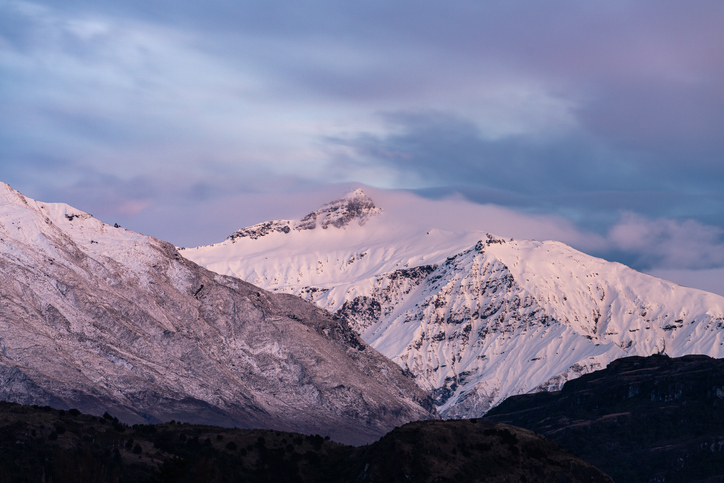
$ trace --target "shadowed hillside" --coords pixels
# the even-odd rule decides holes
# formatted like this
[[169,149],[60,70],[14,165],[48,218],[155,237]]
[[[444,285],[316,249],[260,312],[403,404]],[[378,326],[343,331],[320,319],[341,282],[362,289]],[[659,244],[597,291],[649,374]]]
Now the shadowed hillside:
[[372,445],[358,447],[342,445],[321,436],[263,430],[233,429],[173,422],[159,425],[125,425],[107,413],[102,417],[84,415],[75,410],[65,410],[0,403],[0,482],[76,481],[87,482],[388,482],[500,481],[603,482],[613,481],[592,466],[530,431],[501,424],[490,424],[473,421],[430,421],[411,423],[394,430]]
[[484,420],[518,425],[540,433],[573,451],[612,476],[618,483],[659,481],[673,482],[724,481],[724,360],[701,356],[688,356],[677,358],[656,355],[648,357],[633,357],[616,360],[605,369],[566,383],[560,392],[522,395],[510,398],[488,413]]

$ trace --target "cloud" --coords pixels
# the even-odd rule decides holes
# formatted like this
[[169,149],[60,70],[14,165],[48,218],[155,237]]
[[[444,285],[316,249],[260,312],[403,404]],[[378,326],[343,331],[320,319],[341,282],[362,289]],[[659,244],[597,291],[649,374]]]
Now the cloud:
[[448,112],[427,111],[423,112],[398,112],[382,115],[388,127],[383,134],[364,133],[347,137],[332,137],[325,139],[335,157],[338,177],[357,178],[362,170],[385,172],[388,179],[385,184],[425,189],[449,187],[448,191],[462,192],[472,200],[483,202],[493,202],[497,198],[485,198],[493,192],[502,194],[515,205],[539,210],[557,206],[560,214],[585,208],[585,197],[590,207],[592,197],[598,192],[597,202],[606,201],[599,209],[611,210],[612,206],[636,192],[667,191],[668,189],[648,180],[633,153],[615,150],[579,131],[562,136],[543,137],[523,135],[509,135],[490,139],[475,122]]
[[249,66],[223,59],[204,49],[197,34],[133,19],[69,11],[23,3],[17,8],[0,9],[4,19],[25,25],[21,41],[9,41],[0,54],[0,68],[7,73],[0,97],[8,115],[0,123],[10,142],[2,148],[4,156],[20,163],[24,158],[53,153],[127,179],[160,167],[193,170],[201,163],[210,161],[230,165],[242,165],[253,171],[259,164],[275,159],[270,165],[283,165],[293,149],[304,150],[292,121],[283,132],[287,145],[277,142],[278,129],[283,126],[285,118],[280,109],[283,100],[277,100],[278,106],[271,109],[264,105],[268,83]]
[[[724,3],[706,1],[688,5],[655,1],[559,2],[556,8],[534,2],[457,2],[453,5],[424,1],[346,3],[315,0],[301,4],[275,1],[224,2],[71,0],[60,2],[38,1],[0,3],[0,178],[29,195],[50,201],[68,201],[107,220],[188,245],[216,241],[230,230],[284,211],[286,191],[296,203],[305,189],[325,193],[337,183],[364,182],[377,187],[414,189],[432,200],[458,193],[471,202],[515,210],[516,232],[543,220],[534,237],[564,237],[584,249],[646,269],[688,270],[720,267],[720,231],[724,226],[724,140],[719,131],[724,122],[724,29]],[[504,229],[505,210],[492,218]]]
[[423,197],[416,191],[382,190],[366,187],[365,191],[378,205],[391,212],[405,213],[405,218],[394,222],[433,227],[454,232],[473,230],[487,231],[499,237],[507,238],[561,241],[583,252],[612,261],[622,262],[640,271],[684,285],[724,295],[724,229],[692,220],[654,219],[627,212],[618,213],[610,228],[604,233],[588,230],[564,217],[548,214],[527,213],[498,205],[476,203],[459,194],[441,193],[433,198],[428,191]]
[[639,215],[626,213],[621,221],[609,231],[608,240],[614,250],[620,250],[636,254],[636,265],[640,267],[662,269],[701,269],[724,266],[724,230],[718,227],[703,224],[693,220],[682,221],[667,219],[649,220]]
[[584,252],[610,260],[622,262],[636,269],[685,285],[712,291],[724,295],[724,278],[717,279],[724,269],[724,230],[717,226],[690,219],[652,218],[628,212],[617,213],[609,229],[603,233],[587,229],[562,216],[526,212],[497,205],[471,202],[459,194],[441,194],[432,199],[428,191],[423,198],[415,190],[403,195],[396,191],[367,189],[380,206],[403,210],[407,213],[419,212],[419,219],[413,222],[434,224],[438,228],[454,231],[463,231],[471,229],[485,230],[505,238],[548,240],[562,241]]
[[333,171],[340,179],[365,181],[379,186],[416,188],[422,193],[461,193],[471,200],[482,203],[496,203],[538,213],[554,213],[568,218],[583,227],[603,233],[618,220],[621,212],[636,212],[651,218],[694,219],[705,224],[722,225],[724,210],[724,177],[719,176],[719,166],[708,169],[662,157],[659,163],[651,163],[650,154],[618,148],[577,128],[559,136],[509,135],[491,138],[472,120],[450,112],[430,111],[403,111],[380,115],[387,127],[380,133],[365,133],[324,139],[336,163]]
[[[333,198],[329,188],[298,177],[276,175],[272,172],[258,171],[241,178],[225,167],[211,164],[205,168],[189,172],[178,170],[127,177],[114,175],[88,166],[79,166],[70,161],[41,160],[22,169],[9,170],[7,166],[0,164],[0,178],[27,196],[41,201],[67,203],[92,215],[109,224],[117,223],[129,229],[160,238],[178,245],[195,246],[221,241],[238,228],[281,216],[303,216],[308,210]],[[297,200],[310,199],[309,205]]]

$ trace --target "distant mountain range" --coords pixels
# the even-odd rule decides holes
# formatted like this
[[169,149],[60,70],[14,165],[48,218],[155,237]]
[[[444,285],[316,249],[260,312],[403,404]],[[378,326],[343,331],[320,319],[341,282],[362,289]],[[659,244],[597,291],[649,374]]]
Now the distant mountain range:
[[292,294],[315,304],[348,321],[361,338],[415,377],[417,383],[434,397],[439,413],[448,418],[481,416],[508,396],[530,392],[559,390],[566,381],[605,366],[615,359],[628,356],[705,354],[714,357],[724,357],[724,297],[684,287],[637,272],[621,264],[591,257],[557,241],[512,240],[487,233],[471,219],[468,232],[446,232],[415,212],[378,207],[359,189],[298,220],[276,220],[240,229],[219,244],[181,250],[181,255],[217,273],[237,277],[274,292]]
[[340,442],[356,443],[371,442],[394,427],[413,420],[439,418],[430,398],[403,370],[363,342],[344,321],[294,296],[271,293],[234,278],[213,273],[182,257],[171,244],[102,222],[68,205],[37,202],[0,183],[0,400],[78,410],[98,415],[108,411],[127,423],[153,423],[174,420],[249,428],[266,428],[328,435]]

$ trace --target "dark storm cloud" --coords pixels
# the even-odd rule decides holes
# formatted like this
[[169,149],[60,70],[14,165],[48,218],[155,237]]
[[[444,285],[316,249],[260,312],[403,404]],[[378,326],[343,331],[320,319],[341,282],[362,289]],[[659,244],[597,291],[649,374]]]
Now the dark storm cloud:
[[362,135],[352,139],[331,139],[330,141],[351,148],[363,158],[393,166],[404,176],[413,173],[433,186],[471,184],[536,195],[566,192],[573,189],[586,191],[612,188],[629,183],[630,177],[621,175],[636,168],[623,165],[617,157],[606,152],[604,147],[596,145],[596,141],[582,136],[572,136],[551,141],[532,139],[523,135],[507,136],[501,139],[486,139],[474,123],[449,114],[439,113],[399,113],[385,116],[390,125],[390,134],[384,136]]
[[641,270],[657,270],[704,269],[724,266],[724,200],[722,163],[709,163],[701,157],[691,162],[654,144],[645,152],[631,146],[603,142],[602,138],[577,131],[543,140],[523,135],[514,135],[493,139],[486,138],[474,122],[446,113],[429,112],[425,113],[400,113],[384,116],[390,127],[387,135],[364,134],[348,138],[329,139],[329,143],[340,147],[340,166],[343,171],[356,163],[394,168],[401,184],[422,184],[428,187],[417,191],[428,196],[440,196],[457,192],[474,201],[508,206],[531,213],[554,213],[576,222],[579,227],[605,236],[606,243],[599,246],[579,246],[590,253],[623,262]]
[[[614,149],[593,136],[577,132],[547,140],[533,139],[522,135],[508,136],[498,139],[486,139],[473,122],[452,115],[439,113],[405,114],[387,115],[391,134],[380,136],[367,134],[348,139],[330,139],[329,142],[344,147],[346,153],[353,152],[340,161],[343,170],[352,162],[393,166],[400,178],[432,187],[454,187],[472,200],[493,202],[535,210],[591,212],[597,210],[614,214],[622,210],[633,210],[657,216],[665,215],[710,217],[715,212],[724,213],[721,192],[706,193],[707,186],[716,186],[721,167],[716,165],[704,175],[690,174],[691,166],[679,159],[680,173],[661,175],[678,164],[670,158],[660,157],[661,164],[652,167],[649,155],[632,150]],[[699,184],[704,193],[689,193],[689,183]]]

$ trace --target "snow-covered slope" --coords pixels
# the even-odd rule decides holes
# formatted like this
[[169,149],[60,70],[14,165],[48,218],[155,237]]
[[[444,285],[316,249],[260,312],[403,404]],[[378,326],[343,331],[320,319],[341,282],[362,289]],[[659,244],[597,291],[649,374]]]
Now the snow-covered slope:
[[[471,226],[469,231],[455,232],[440,230],[414,213],[377,208],[359,189],[299,221],[288,220],[265,223],[238,231],[220,244],[182,250],[184,256],[218,273],[233,275],[270,290],[295,294],[347,319],[365,341],[415,375],[419,385],[432,393],[441,412],[445,417],[478,416],[509,395],[533,391],[558,389],[566,380],[605,366],[611,361],[622,356],[664,353],[673,356],[698,353],[724,358],[724,298],[645,275],[620,264],[594,258],[559,242],[501,239]],[[345,222],[334,225],[308,223],[331,214]]]
[[290,295],[270,293],[235,278],[215,274],[181,257],[171,244],[101,222],[65,204],[41,203],[28,198],[0,183],[0,399],[27,404],[49,405],[100,414],[106,410],[128,422],[151,422],[174,419],[190,422],[279,429],[326,434],[345,442],[368,442],[407,421],[437,417],[429,397],[397,366],[362,342],[343,320],[336,320],[319,308]]

